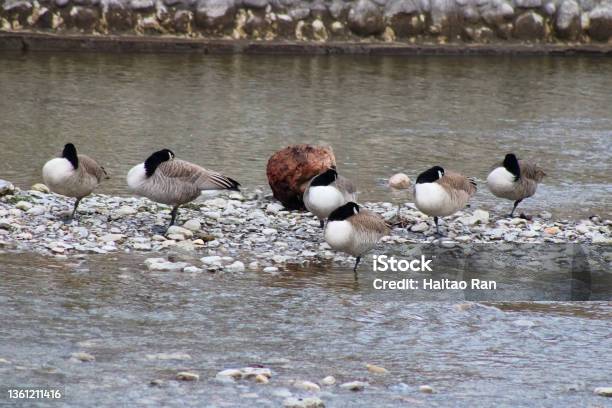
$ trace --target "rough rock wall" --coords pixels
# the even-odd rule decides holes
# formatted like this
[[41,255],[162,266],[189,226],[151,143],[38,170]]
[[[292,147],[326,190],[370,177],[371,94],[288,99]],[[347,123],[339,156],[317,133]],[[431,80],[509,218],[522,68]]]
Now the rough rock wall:
[[612,41],[612,0],[268,0],[0,0],[0,29],[4,31],[46,31],[56,33],[128,34],[156,35],[161,34],[190,37],[240,39],[310,41],[314,42],[371,40],[378,41],[414,43],[437,43],[456,42],[493,43],[506,41],[552,43],[558,42],[581,43]]

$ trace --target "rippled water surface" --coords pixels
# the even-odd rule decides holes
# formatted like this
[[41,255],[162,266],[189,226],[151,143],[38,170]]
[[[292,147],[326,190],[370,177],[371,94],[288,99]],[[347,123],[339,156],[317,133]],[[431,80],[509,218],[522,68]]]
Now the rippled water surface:
[[[287,387],[290,379],[318,380],[332,374],[340,381],[360,379],[371,383],[360,395],[334,387],[319,394],[329,406],[393,407],[398,406],[604,406],[605,399],[592,394],[594,387],[610,384],[612,306],[603,302],[563,303],[520,303],[474,304],[463,308],[447,303],[416,303],[380,292],[362,291],[349,271],[332,276],[314,271],[290,271],[281,278],[252,273],[241,275],[190,274],[146,271],[139,256],[93,257],[63,261],[31,255],[0,254],[0,296],[4,321],[0,328],[0,356],[11,362],[0,366],[0,380],[7,385],[66,385],[64,403],[71,406],[97,405],[121,406],[201,406],[204,401],[215,406],[280,406],[284,398],[273,394]],[[221,369],[261,363],[274,371],[271,383],[265,386],[246,381],[238,385],[224,385],[212,380]],[[178,352],[190,354],[191,361],[153,361],[146,355]],[[202,379],[195,384],[172,381],[175,372],[184,369],[196,371]],[[75,363],[69,360],[71,352],[86,351],[97,357],[94,363]],[[383,376],[367,373],[364,364],[373,362],[387,368],[391,373]],[[427,396],[416,391],[421,384],[431,385],[438,392]],[[161,388],[148,386],[152,379],[167,380]]]
[[[143,160],[152,150],[169,146],[181,157],[227,173],[248,186],[266,186],[265,165],[271,153],[292,142],[329,143],[334,147],[340,170],[359,184],[362,200],[390,200],[383,180],[396,171],[404,171],[413,177],[435,163],[484,180],[490,166],[510,150],[522,157],[536,159],[549,175],[536,196],[523,204],[527,210],[545,210],[570,219],[595,214],[610,216],[612,141],[612,75],[612,60],[603,58],[491,57],[428,57],[408,58],[349,56],[318,57],[240,56],[36,54],[1,54],[0,59],[0,143],[0,176],[26,187],[40,180],[40,167],[69,140],[104,164],[114,177],[98,191],[125,195],[124,177],[131,166]],[[475,200],[478,206],[506,211],[509,203],[494,200],[483,185]]]
[[[253,270],[240,274],[150,272],[143,266],[144,254],[74,255],[64,259],[0,251],[0,385],[65,386],[65,400],[52,406],[281,406],[283,390],[305,397],[288,383],[293,379],[316,381],[333,374],[339,382],[361,380],[371,385],[359,394],[333,387],[318,394],[329,407],[451,406],[455,407],[526,406],[604,406],[610,400],[594,395],[594,387],[611,386],[612,306],[610,302],[523,302],[465,303],[460,295],[447,302],[416,301],[406,292],[373,291],[368,285],[374,275],[364,266],[358,281],[348,267],[291,267],[276,276]],[[334,148],[340,170],[358,183],[364,202],[410,198],[390,196],[384,179],[401,170],[412,176],[436,163],[483,180],[490,166],[508,151],[536,160],[549,174],[536,196],[523,204],[527,211],[550,211],[557,217],[579,219],[595,213],[610,217],[612,141],[612,60],[599,58],[463,57],[421,57],[415,58],[235,56],[42,54],[0,54],[0,177],[25,188],[40,180],[40,167],[69,140],[103,164],[113,176],[98,192],[125,196],[124,174],[153,150],[169,146],[180,157],[226,173],[249,187],[266,186],[265,165],[270,154],[292,142],[330,143]],[[213,380],[219,370],[260,364],[274,371],[268,386],[246,381],[227,386]],[[603,300],[609,299],[608,255],[605,248],[599,250],[592,284]],[[474,206],[507,212],[510,203],[495,201],[483,186],[473,202]],[[550,276],[536,290],[565,294],[573,287]],[[174,382],[176,372],[187,369],[201,375],[196,383]],[[190,360],[156,360],[147,356],[162,353],[187,353]],[[70,362],[71,353],[83,351],[95,355],[95,363]],[[365,363],[381,365],[391,373],[381,376],[368,373]],[[507,275],[522,271],[499,257],[497,265]],[[430,396],[417,391],[424,383],[437,391]],[[155,378],[165,381],[160,388],[148,385]],[[576,274],[562,277],[576,282]]]

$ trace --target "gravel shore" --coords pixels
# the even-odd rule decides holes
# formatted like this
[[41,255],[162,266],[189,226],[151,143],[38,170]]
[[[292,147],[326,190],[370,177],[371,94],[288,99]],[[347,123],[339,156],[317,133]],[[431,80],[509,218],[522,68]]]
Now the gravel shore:
[[[79,253],[150,252],[158,255],[182,253],[200,258],[196,265],[188,262],[173,262],[161,257],[147,259],[148,269],[197,271],[206,270],[222,270],[238,272],[250,268],[275,273],[287,265],[330,262],[340,265],[351,265],[353,258],[331,250],[325,242],[317,221],[309,212],[289,212],[260,189],[199,200],[180,208],[178,223],[162,236],[153,232],[153,226],[165,226],[169,221],[169,208],[144,198],[111,196],[95,194],[82,200],[76,220],[64,221],[74,205],[72,199],[44,192],[44,186],[38,184],[33,191],[6,188],[0,200],[0,248],[66,257]],[[397,244],[439,243],[443,245],[455,245],[500,242],[523,243],[576,243],[611,244],[611,221],[596,216],[580,221],[555,220],[546,211],[528,220],[520,218],[511,219],[479,209],[468,209],[441,220],[442,238],[435,237],[433,220],[418,211],[411,202],[401,207],[401,216],[407,225],[394,227],[391,234],[380,241],[379,250]],[[391,222],[396,221],[397,207],[388,202],[362,204]]]

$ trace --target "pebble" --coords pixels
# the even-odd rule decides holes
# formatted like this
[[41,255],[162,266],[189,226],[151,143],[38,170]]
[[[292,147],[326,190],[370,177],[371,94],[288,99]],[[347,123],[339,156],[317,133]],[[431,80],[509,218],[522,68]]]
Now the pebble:
[[186,371],[181,372],[177,373],[175,378],[180,381],[198,381],[199,379],[199,375],[195,373]]
[[423,393],[431,394],[434,393],[434,389],[431,386],[427,385],[422,385],[420,386],[419,387],[419,391]]
[[97,239],[101,242],[107,243],[112,242],[122,241],[125,239],[125,235],[121,234],[106,234]]
[[183,228],[184,228],[193,232],[198,231],[201,229],[201,224],[199,220],[195,219],[191,219],[189,220],[183,224]]
[[224,271],[225,270],[229,272],[241,272],[245,271],[245,266],[243,262],[240,261],[236,261],[231,264],[224,267]]
[[340,385],[341,388],[346,389],[353,391],[361,391],[365,389],[365,388],[368,384],[364,382],[360,381],[354,381],[350,382],[344,383]]
[[193,232],[188,229],[179,226],[173,225],[168,228],[167,233],[166,231],[167,236],[174,235],[180,235],[184,237],[189,238],[193,237]]
[[88,362],[92,362],[96,360],[94,356],[91,354],[84,352],[76,352],[71,354],[71,358],[69,358],[73,361]]
[[276,202],[271,202],[273,203],[268,204],[265,209],[266,212],[269,213],[275,214],[284,209],[284,208],[281,204]]
[[240,369],[236,369],[232,368],[223,370],[217,373],[215,377],[218,380],[222,382],[231,382],[242,379],[252,379],[259,383],[267,383],[260,377],[264,377],[268,380],[272,377],[272,373],[270,369],[266,368],[256,367],[245,367]]
[[594,389],[594,393],[600,396],[608,397],[612,397],[612,387],[599,387]]
[[183,272],[188,273],[200,273],[204,270],[195,266],[189,265],[191,266],[188,266],[183,268]]
[[549,227],[544,229],[544,233],[551,235],[555,235],[559,233],[560,232],[560,228],[555,226],[553,227]]
[[182,361],[187,360],[191,360],[192,357],[189,354],[177,352],[175,353],[165,353],[151,354],[147,354],[146,357],[147,360],[177,360]]
[[199,259],[205,265],[222,265],[222,257],[220,256],[207,256]]
[[320,391],[320,386],[312,382],[303,380],[295,380],[292,385],[296,388],[307,391],[316,392]]
[[335,384],[336,382],[336,378],[330,375],[331,376],[327,376],[320,381],[321,384],[327,386],[331,386]]
[[137,210],[130,206],[125,206],[125,205],[120,207],[113,213],[111,217],[114,219],[118,219],[127,216],[133,215],[137,213]]
[[369,372],[377,374],[387,374],[388,372],[388,370],[387,370],[383,367],[371,364],[366,364],[366,367]]
[[147,268],[152,271],[181,271],[185,268],[189,266],[189,264],[185,262],[171,262],[163,258],[147,258],[144,263]]
[[304,397],[306,398],[289,397],[283,401],[283,406],[286,408],[324,408],[325,406],[323,402],[320,398],[316,397]]
[[410,230],[413,232],[423,232],[428,230],[429,229],[429,225],[427,223],[423,222],[419,222],[411,227]]
[[40,183],[35,183],[31,188],[32,191],[35,191],[40,192],[45,194],[49,194],[50,192],[49,188],[44,184]]
[[149,384],[152,386],[161,387],[164,383],[164,381],[160,379],[153,379],[155,380],[151,380]]
[[270,266],[269,267],[265,267],[263,270],[263,272],[268,273],[275,273],[279,271],[279,269],[278,267]]
[[5,180],[0,179],[0,197],[11,194],[13,193],[15,189],[12,183],[9,182]]
[[15,204],[15,208],[16,208],[23,211],[27,211],[31,209],[32,208],[32,204],[26,201],[20,201]]
[[269,379],[267,376],[260,374],[259,374],[255,376],[255,382],[262,384],[266,384],[269,383]]

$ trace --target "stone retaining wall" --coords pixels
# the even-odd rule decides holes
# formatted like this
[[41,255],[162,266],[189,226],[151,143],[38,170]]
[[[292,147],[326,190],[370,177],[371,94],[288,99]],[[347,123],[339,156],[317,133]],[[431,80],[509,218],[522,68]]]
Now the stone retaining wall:
[[612,0],[319,0],[307,1],[301,0],[0,0],[0,30],[7,32],[46,32],[64,34],[167,35],[190,38],[277,41],[281,40],[320,43],[343,41],[396,42],[410,44],[443,44],[451,42],[480,43],[551,43],[580,44],[612,42]]

